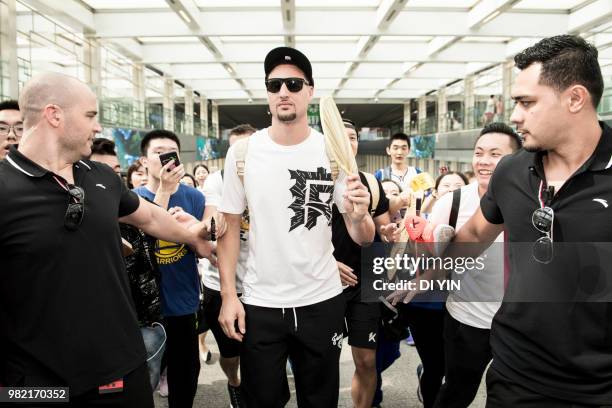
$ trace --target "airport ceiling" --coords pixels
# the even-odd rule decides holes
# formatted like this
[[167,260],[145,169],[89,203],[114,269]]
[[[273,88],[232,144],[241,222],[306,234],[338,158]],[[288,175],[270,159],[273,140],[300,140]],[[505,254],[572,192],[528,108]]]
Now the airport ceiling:
[[[543,37],[565,33],[578,33],[599,46],[601,66],[612,66],[612,1],[608,0],[61,0],[18,0],[18,30],[27,30],[31,15],[28,11],[30,7],[91,39],[95,39],[132,60],[153,68],[148,75],[166,74],[183,85],[220,104],[265,103],[266,93],[263,80],[263,60],[269,49],[284,45],[297,47],[311,59],[315,84],[315,97],[332,94],[342,103],[400,103],[429,93],[474,73],[482,72],[503,62]],[[500,68],[492,80],[477,86],[476,94],[488,95],[494,82],[500,88],[501,72]]]

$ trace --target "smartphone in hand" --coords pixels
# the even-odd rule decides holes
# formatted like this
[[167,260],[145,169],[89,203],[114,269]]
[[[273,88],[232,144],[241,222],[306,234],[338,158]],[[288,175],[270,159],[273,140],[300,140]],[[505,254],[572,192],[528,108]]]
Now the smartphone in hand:
[[[159,156],[162,166],[166,165],[166,164],[172,160],[174,160],[174,165],[175,167],[179,165],[180,163],[179,157],[177,152],[167,152],[169,153],[164,153],[159,155]],[[171,169],[170,168],[166,171],[170,171]]]

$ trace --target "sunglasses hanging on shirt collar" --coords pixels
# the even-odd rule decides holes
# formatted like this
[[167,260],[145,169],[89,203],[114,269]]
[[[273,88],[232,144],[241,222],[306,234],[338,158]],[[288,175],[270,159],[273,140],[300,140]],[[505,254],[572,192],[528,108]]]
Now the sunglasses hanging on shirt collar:
[[60,181],[56,176],[52,176],[58,184],[69,193],[69,200],[67,209],[64,218],[64,227],[70,231],[76,231],[82,222],[84,215],[84,207],[85,193],[84,189],[78,186]]
[[546,235],[541,237],[533,244],[532,251],[532,256],[534,260],[540,263],[547,264],[551,262],[554,256],[553,245],[553,238],[554,210],[548,206],[554,195],[554,188],[552,185],[545,190],[543,181],[540,182],[539,193],[538,200],[541,206],[536,209],[532,215],[532,224],[537,230]]

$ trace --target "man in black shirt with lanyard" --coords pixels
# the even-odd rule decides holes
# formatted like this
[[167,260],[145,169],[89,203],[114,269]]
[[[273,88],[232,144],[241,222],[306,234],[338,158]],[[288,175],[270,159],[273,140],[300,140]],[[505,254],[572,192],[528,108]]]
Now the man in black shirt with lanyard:
[[[571,297],[585,288],[584,276],[602,284],[608,265],[594,265],[595,269],[579,264],[570,269],[560,262],[567,254],[552,248],[553,242],[581,242],[584,249],[590,242],[612,242],[612,212],[607,206],[612,197],[612,130],[598,121],[596,109],[603,92],[603,82],[596,48],[577,36],[562,35],[545,39],[515,56],[515,62],[519,70],[512,92],[516,105],[511,118],[524,138],[524,149],[501,160],[493,175],[487,192],[481,201],[481,208],[457,234],[456,242],[490,242],[505,229],[510,248],[510,273],[504,300],[493,321],[491,335],[493,362],[487,374],[487,407],[562,407],[612,405],[612,309],[608,301],[595,302],[573,301]],[[542,297],[560,289],[571,295],[549,301]],[[527,295],[534,300],[540,295],[540,303],[522,301]]]
[[12,149],[0,166],[0,246],[4,255],[0,276],[0,384],[11,387],[69,387],[70,402],[75,406],[153,407],[152,394],[145,362],[145,351],[130,293],[122,255],[118,219],[162,239],[190,244],[202,256],[210,254],[210,244],[200,238],[201,224],[188,230],[181,227],[166,211],[141,199],[127,188],[108,166],[80,158],[90,156],[93,138],[101,129],[97,119],[97,102],[95,96],[84,83],[64,75],[47,73],[31,79],[21,91],[20,104],[24,117],[24,133],[18,150]]
[[[376,360],[377,335],[380,316],[380,306],[378,302],[367,302],[362,299],[361,284],[361,246],[351,239],[338,208],[334,205],[332,211],[332,240],[334,247],[334,256],[337,261],[342,283],[346,286],[343,292],[347,304],[345,319],[354,362],[356,367],[351,390],[354,406],[358,408],[371,406],[376,386]],[[359,172],[361,182],[367,187],[370,194],[370,202],[368,207],[378,231],[385,233],[393,233],[395,225],[390,225],[389,208],[389,201],[385,195],[380,181],[373,177],[367,179],[363,172]],[[353,152],[356,156],[358,145],[358,136],[354,124],[345,118],[344,124]],[[376,183],[377,193],[373,192],[372,182]],[[372,201],[374,196],[378,196],[377,204]]]

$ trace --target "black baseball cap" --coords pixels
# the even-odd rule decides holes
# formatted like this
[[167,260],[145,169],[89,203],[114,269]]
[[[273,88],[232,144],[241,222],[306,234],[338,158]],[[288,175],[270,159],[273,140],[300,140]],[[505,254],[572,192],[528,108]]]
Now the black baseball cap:
[[312,67],[310,62],[306,56],[296,49],[289,47],[279,47],[270,51],[267,55],[264,63],[265,77],[267,79],[271,71],[278,65],[287,64],[294,65],[303,71],[305,78],[311,86],[314,86],[314,81],[312,77]]

